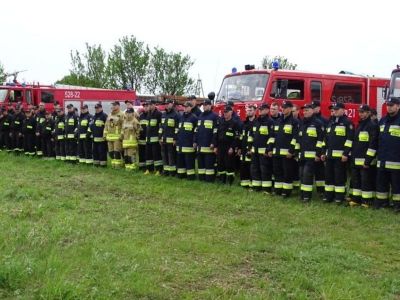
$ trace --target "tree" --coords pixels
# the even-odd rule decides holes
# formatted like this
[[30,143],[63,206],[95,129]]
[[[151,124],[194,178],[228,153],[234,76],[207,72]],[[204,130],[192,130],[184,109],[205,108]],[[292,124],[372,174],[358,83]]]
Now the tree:
[[150,51],[147,45],[142,42],[137,40],[134,36],[126,37],[126,36],[119,40],[119,44],[115,45],[108,58],[108,68],[107,70],[110,86],[114,88],[132,88],[136,91],[141,91],[144,86],[150,58]]
[[182,95],[192,90],[193,90],[194,80],[190,77],[189,72],[194,63],[188,55],[184,55],[180,52],[176,53],[172,52],[168,53],[162,48],[155,48],[150,62],[150,68],[147,83],[147,88],[149,92],[155,94]]
[[6,81],[6,77],[4,67],[0,61],[0,84],[1,84]]
[[294,70],[297,68],[297,64],[294,64],[288,61],[288,59],[283,56],[276,56],[272,58],[271,56],[265,56],[262,60],[261,64],[264,69],[271,69],[274,62],[278,62],[279,64],[279,68],[281,69]]
[[82,86],[104,88],[108,86],[108,80],[106,72],[107,67],[106,62],[106,54],[100,45],[96,46],[96,45],[91,46],[88,44],[86,44],[86,53],[81,56],[80,52],[76,50],[71,52],[71,62],[72,68],[69,75],[65,76],[60,80],[57,83]]

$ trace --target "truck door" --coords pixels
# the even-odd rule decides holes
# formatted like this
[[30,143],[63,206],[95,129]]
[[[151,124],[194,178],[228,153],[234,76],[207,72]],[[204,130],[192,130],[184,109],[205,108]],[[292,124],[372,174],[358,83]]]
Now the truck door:
[[344,103],[346,108],[346,114],[354,123],[358,123],[358,107],[362,104],[366,103],[364,91],[365,89],[365,84],[362,82],[357,83],[351,82],[335,82],[333,89],[331,98],[331,102]]
[[301,107],[305,102],[305,80],[300,78],[290,78],[276,77],[272,82],[271,88],[269,96],[270,96],[271,100],[280,103],[284,100],[288,100],[292,101],[294,105]]

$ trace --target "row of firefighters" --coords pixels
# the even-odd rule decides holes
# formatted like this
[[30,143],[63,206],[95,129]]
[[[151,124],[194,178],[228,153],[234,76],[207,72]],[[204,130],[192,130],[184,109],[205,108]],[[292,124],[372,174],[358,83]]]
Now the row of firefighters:
[[[366,104],[359,107],[360,120],[356,129],[346,114],[343,103],[332,103],[331,108],[331,118],[326,120],[320,113],[320,103],[315,101],[302,107],[303,118],[295,117],[292,112],[293,103],[285,100],[280,107],[276,103],[257,106],[249,105],[246,109],[246,119],[243,123],[233,109],[232,105],[226,104],[221,118],[212,111],[213,94],[203,104],[203,111],[194,103],[189,101],[184,104],[184,113],[177,112],[173,101],[167,101],[165,113],[160,112],[153,101],[144,104],[140,114],[136,113],[130,103],[123,113],[118,102],[113,102],[110,116],[103,112],[101,103],[96,104],[94,115],[89,114],[87,105],[82,106],[80,116],[72,105],[67,105],[67,114],[58,107],[53,114],[46,112],[42,104],[36,111],[29,109],[25,113],[19,109],[12,113],[3,109],[0,121],[0,146],[8,151],[20,151],[26,154],[103,166],[107,166],[107,152],[113,168],[124,167],[129,170],[141,169],[148,173],[172,175],[182,178],[194,179],[197,175],[200,180],[211,182],[217,177],[221,182],[230,184],[234,181],[235,171],[239,169],[241,186],[286,197],[290,196],[294,188],[299,187],[301,200],[310,202],[314,186],[324,201],[343,203],[348,189],[350,205],[385,207],[391,204],[400,211],[400,99],[394,98],[387,100],[388,114],[379,121],[370,119],[370,109]],[[352,175],[349,186],[346,190],[348,172]]]

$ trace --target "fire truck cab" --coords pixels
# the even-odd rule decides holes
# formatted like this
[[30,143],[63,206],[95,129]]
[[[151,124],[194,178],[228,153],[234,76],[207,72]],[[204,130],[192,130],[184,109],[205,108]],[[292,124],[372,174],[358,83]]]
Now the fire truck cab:
[[346,74],[331,75],[300,71],[284,70],[275,69],[255,70],[253,66],[246,66],[246,70],[242,72],[235,72],[225,76],[216,99],[215,107],[215,111],[221,115],[224,105],[229,101],[233,101],[235,110],[242,120],[246,118],[245,111],[246,105],[253,104],[258,106],[264,103],[270,104],[273,102],[280,103],[285,100],[291,100],[293,104],[299,107],[314,100],[319,100],[321,103],[321,113],[328,118],[330,114],[329,107],[332,102],[341,102],[345,104],[347,116],[351,118],[356,123],[358,119],[357,109],[362,104],[369,104],[372,108],[376,108],[379,116],[382,116],[382,109],[385,99],[385,89],[389,83],[389,79]]
[[18,105],[25,109],[30,106],[40,105],[38,104],[43,102],[47,111],[54,111],[54,105],[57,101],[64,110],[68,104],[72,104],[79,110],[83,104],[87,104],[91,113],[94,113],[94,107],[97,102],[101,102],[105,112],[109,113],[111,109],[111,102],[116,101],[120,101],[122,102],[127,100],[134,101],[136,100],[136,91],[99,89],[91,88],[68,86],[55,86],[35,85],[13,84],[0,85],[0,106],[7,108],[14,107]]

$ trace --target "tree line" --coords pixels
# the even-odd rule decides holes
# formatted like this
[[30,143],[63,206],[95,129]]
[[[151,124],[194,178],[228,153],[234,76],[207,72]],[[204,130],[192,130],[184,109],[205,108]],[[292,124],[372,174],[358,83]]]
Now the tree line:
[[70,73],[56,83],[101,88],[126,89],[133,89],[140,93],[158,94],[181,95],[189,93],[194,89],[195,80],[191,78],[189,72],[194,63],[190,56],[177,52],[169,52],[159,46],[152,49],[147,45],[133,36],[123,36],[107,53],[101,45],[89,45],[87,42],[85,52],[82,53],[76,50],[71,51],[71,66]]

